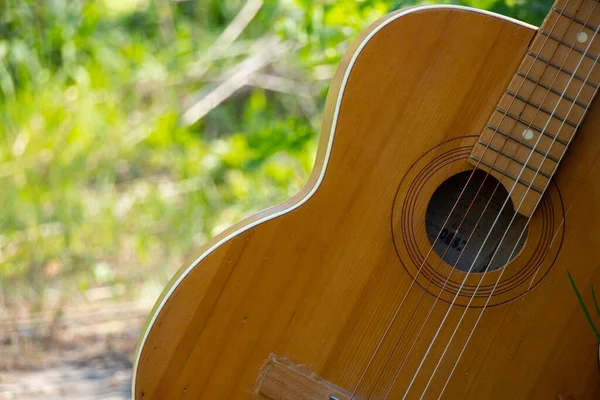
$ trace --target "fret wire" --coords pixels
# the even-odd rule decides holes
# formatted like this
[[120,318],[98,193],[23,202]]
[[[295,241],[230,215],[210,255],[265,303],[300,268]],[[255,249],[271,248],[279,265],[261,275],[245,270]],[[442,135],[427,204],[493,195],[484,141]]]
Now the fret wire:
[[[530,56],[535,57],[534,63],[538,60],[546,64],[559,71],[558,73],[565,73],[584,84],[589,86],[598,91],[600,85],[590,81],[588,79],[594,69],[599,62],[600,55],[594,56],[585,51],[576,48],[574,44],[566,43],[555,35],[547,32],[540,28],[539,33],[557,42],[559,46],[561,45],[565,46],[586,58],[592,59],[594,61],[586,78],[583,77],[560,66],[540,55],[543,50],[544,44],[538,53],[536,53],[530,50],[526,53]],[[554,136],[542,130],[531,123],[526,122],[521,118],[505,111],[505,114],[516,121],[524,124],[528,124],[531,129],[550,137],[562,145],[566,147],[573,138],[579,125],[563,117],[556,114],[556,110],[552,112],[546,108],[531,101],[532,91],[528,99],[508,89],[506,93],[523,102],[527,106],[535,107],[537,110],[542,112],[573,128],[574,131],[569,142],[559,138],[558,134]],[[586,28],[594,30],[594,35],[588,40],[593,41],[597,35],[597,31],[600,27],[596,27],[568,13],[564,12],[560,16],[567,18],[571,20],[570,25],[574,22]],[[586,110],[590,106],[577,101],[577,100],[565,95],[571,83],[567,83],[562,93],[555,93],[573,104],[569,109],[569,114],[573,109],[573,105],[578,105]],[[548,153],[545,157],[559,164],[566,153],[567,148],[565,148],[559,158],[555,158]],[[531,81],[535,81],[539,83],[543,73],[538,80],[532,78],[518,70],[516,75]],[[521,141],[520,144],[538,153],[544,153],[537,149],[538,143],[533,147]],[[554,93],[559,91],[547,85],[543,85],[548,87],[548,91]],[[510,135],[507,136],[505,131],[500,133],[508,139],[513,139]],[[562,9],[552,8],[556,12],[562,12]],[[555,105],[555,110],[561,100],[560,98]],[[581,121],[585,115],[585,111],[579,119]],[[499,106],[496,111],[504,112]],[[540,165],[539,172],[542,172],[542,165]],[[568,27],[564,34],[567,35]],[[488,124],[488,128],[493,125]],[[582,87],[579,91],[581,94]],[[549,147],[548,152],[552,149]]]
[[494,164],[489,163],[484,160],[477,157],[478,156],[470,155],[471,158],[479,162],[483,165],[493,170],[498,172],[503,175],[518,183],[531,189],[539,193],[539,194],[543,194],[543,190],[539,188],[531,183],[524,180],[520,178],[518,178],[512,174],[498,167]]
[[[524,162],[510,154],[505,152],[502,150],[490,144],[489,149],[503,156],[508,159],[509,159],[509,162],[514,162],[519,165],[524,166],[528,169],[533,171],[537,171],[537,168],[529,164],[525,164]],[[550,179],[551,178],[550,174],[549,174],[544,171],[539,171],[540,175],[541,175],[546,178]]]
[[555,139],[561,144],[566,145],[567,141],[558,137],[558,136],[551,133],[547,131],[542,132],[541,128],[540,128],[529,122],[524,120],[521,118],[507,111],[506,111],[499,107],[497,107],[496,110],[498,112],[504,114],[515,121],[520,123],[535,131],[544,135],[551,139]]
[[[563,117],[551,111],[542,105],[537,104],[531,100],[535,87],[527,98],[526,97],[507,89],[506,94],[523,102],[525,107],[529,106],[548,115],[550,119],[553,118],[577,130],[578,124],[571,121],[566,117]],[[559,71],[559,73],[565,73],[586,84],[597,90],[598,85],[576,74],[561,66],[557,65],[553,62],[539,55],[544,50],[545,41],[538,53],[528,51],[528,55],[532,56]],[[543,135],[565,146],[568,142],[558,137],[558,135],[554,135],[544,131],[535,125],[524,120],[521,117],[508,112],[497,106],[497,111]],[[557,36],[540,28],[538,33],[558,43],[558,46],[565,46],[579,54],[594,61],[591,67],[593,69],[598,61],[598,58],[590,54],[575,47],[575,44],[566,42]],[[550,92],[565,98],[568,101],[584,109],[589,106],[563,94],[568,90],[569,85],[566,85],[563,92],[560,92],[548,85],[541,84],[540,87],[544,88]],[[540,81],[543,75],[543,71],[539,79],[535,79],[519,71],[515,74],[537,85],[541,83]],[[571,20],[570,25],[575,22],[590,29],[590,25],[583,21],[577,21],[575,17],[569,14],[565,15],[558,15],[563,16]],[[523,146],[538,153],[543,153],[536,148],[534,149],[530,146],[520,141]],[[507,139],[513,139],[510,133],[502,131],[500,133]],[[548,153],[547,156],[557,163],[563,158],[564,154],[558,159],[553,157]],[[492,125],[488,124],[488,129],[498,129]],[[569,29],[567,26],[563,38],[567,35]],[[556,106],[559,104],[562,99],[558,99]],[[506,157],[506,153],[500,152],[498,152]],[[573,106],[571,106],[569,112],[572,110]],[[552,11],[556,11],[555,7]],[[556,23],[560,23],[557,19]],[[591,40],[595,40],[595,36]],[[526,167],[523,163],[519,163]]]
[[[443,387],[439,395],[438,400],[442,398],[448,384],[455,371],[457,366],[461,359],[478,325],[481,320],[483,313],[487,307],[492,297],[491,294],[487,299],[472,328],[457,357],[454,362],[451,370],[447,377]],[[462,322],[467,311],[471,305],[477,291],[480,287],[483,280],[483,275],[479,281],[466,307],[464,307],[464,310],[441,355],[433,371],[423,391],[422,400],[434,376],[438,370],[439,366],[446,354],[448,349],[454,338],[456,333]],[[507,260],[509,261],[517,249],[517,245],[523,236],[526,230],[526,228],[529,224],[532,218],[533,214],[528,217],[525,227],[517,239],[514,247],[510,254],[508,255]],[[502,269],[492,289],[492,294],[495,292],[497,287],[501,280],[504,273],[505,269]],[[513,218],[509,224],[509,227],[526,197],[529,190],[527,190],[524,195],[517,207],[514,214]],[[437,335],[438,335],[448,316],[449,312],[447,312],[444,317],[440,326],[436,332],[434,336],[434,340],[437,339]],[[594,6],[590,12],[589,16],[586,19],[586,23],[594,11],[596,7],[598,0],[595,0]],[[457,291],[457,294],[462,289],[467,278],[465,277],[462,282],[461,285]],[[540,195],[535,204],[534,208],[537,208],[542,198]],[[498,253],[499,245],[492,256],[493,261]],[[580,124],[584,117],[587,110],[586,108],[583,114],[578,121]],[[501,243],[507,235],[508,228],[503,235],[500,241]],[[598,33],[600,29],[600,27],[595,30],[593,40]],[[566,90],[574,77],[571,77],[568,82],[565,89]],[[579,89],[576,98],[582,91],[584,86],[582,85]],[[433,344],[432,342],[428,347],[426,355],[428,354]],[[546,190],[550,182],[549,180],[544,187],[544,191]],[[590,69],[586,78],[586,79],[591,75],[592,69]],[[491,229],[493,229],[498,219],[497,217],[493,224]],[[553,176],[558,166],[558,163],[552,172]],[[576,72],[582,62],[581,61],[580,61],[575,70]],[[451,304],[450,309],[455,301],[457,296],[456,295]],[[501,208],[504,209],[507,201],[505,201]],[[419,368],[421,367],[424,361],[423,359],[420,364]],[[474,261],[469,270],[469,273],[472,268],[474,264]],[[550,119],[548,122],[543,129],[545,129],[549,123]],[[475,258],[476,260],[480,253],[479,252]],[[594,96],[598,93],[596,89]],[[566,152],[569,146],[563,151]],[[487,236],[484,242],[484,245],[487,240]],[[413,381],[411,381],[411,385],[415,378],[413,376]],[[560,130],[564,125],[561,125]],[[513,183],[513,188],[515,186]],[[570,106],[573,107],[573,104]],[[570,141],[572,141],[572,137]],[[567,3],[568,6],[568,0]],[[537,269],[536,272],[537,275]]]
[[[456,298],[463,287],[466,280],[466,275],[461,284],[457,293],[457,295],[453,300],[451,306],[446,313],[443,318],[442,322],[437,330],[426,351],[424,356],[421,360],[417,369],[404,393],[403,399],[405,399],[407,396],[414,382],[422,367],[425,360],[431,349],[433,344],[437,338],[439,333],[447,318],[450,310],[456,299]],[[390,327],[393,323],[395,319],[398,312],[404,303],[404,299],[403,299],[400,305],[390,323],[383,337],[379,343],[375,353],[374,354],[369,361],[367,365],[367,367],[361,376],[356,386],[351,395],[352,400],[353,399],[355,394],[363,379],[366,373],[366,371],[370,365],[378,351],[385,338],[386,337]],[[421,399],[423,398],[430,384],[433,377],[437,371],[442,359],[446,353],[446,351],[451,341],[454,337],[455,330],[452,334],[452,336],[445,349],[436,366],[428,382],[427,383],[425,388],[422,393]],[[401,366],[398,370],[398,372],[394,377],[389,388],[385,394],[385,399],[383,400],[387,399],[390,393],[394,387],[396,381],[402,369],[403,364],[404,366],[404,360]],[[447,385],[449,380],[449,376],[448,379],[444,385],[443,390],[442,388],[442,393],[440,393],[440,399],[442,394],[446,388]],[[385,367],[387,367],[387,361],[385,365],[384,364],[384,369],[380,375],[376,383],[377,384],[378,383],[380,378],[383,374],[384,371],[385,373]],[[392,355],[393,355],[400,340],[400,337],[394,346],[392,353]],[[457,360],[452,369],[450,376],[451,376],[455,369],[458,362],[458,360]],[[526,195],[529,190],[533,185],[530,184],[529,187],[525,193],[526,193]],[[429,314],[423,324],[424,325],[428,321],[429,317]],[[466,312],[461,316],[461,320],[459,322],[459,326],[462,321],[462,317],[463,318]],[[468,337],[467,341],[470,340],[471,336],[472,336],[472,332],[471,332]],[[464,348],[463,348],[460,353],[459,358],[461,357],[464,350]],[[533,153],[534,152],[532,152],[526,162],[528,162],[531,157]],[[435,301],[434,305],[436,304],[439,299],[439,295],[438,297]],[[543,159],[540,165],[540,170],[543,165]],[[470,303],[475,294],[475,291],[469,303],[470,306]],[[409,350],[409,355],[413,348],[412,346]],[[492,228],[493,230],[493,228],[496,223],[496,221],[494,221]],[[572,80],[569,80],[568,84],[567,82],[567,88],[571,81]],[[479,323],[480,317],[477,320],[476,324]],[[374,392],[372,390],[368,397]],[[503,209],[506,202],[506,200],[502,207]],[[510,107],[512,103],[508,105],[508,109]],[[541,137],[541,135],[538,139],[538,143]],[[476,257],[476,259],[479,255],[479,252]],[[532,68],[528,69],[530,72]],[[505,239],[503,235],[502,240]],[[487,237],[486,236],[485,241],[487,241]],[[534,64],[532,62],[532,67],[533,67]],[[421,301],[422,300],[419,300],[419,305]],[[567,5],[568,3],[569,0],[567,0]],[[414,343],[413,341],[413,346],[414,346],[415,341]],[[518,92],[520,88],[516,91]],[[544,129],[548,126],[545,126],[544,128]],[[516,213],[518,211],[515,211],[515,215]],[[420,271],[422,269],[419,269],[419,273]],[[456,330],[457,328],[458,330],[458,324],[457,326]],[[580,87],[583,88],[583,85]],[[541,195],[538,197],[541,198]],[[493,141],[493,137],[492,135],[492,139]],[[484,154],[485,156],[485,152],[484,150]],[[486,305],[487,307],[487,303],[486,301]],[[542,75],[543,77],[543,72]],[[542,102],[543,104],[543,99]],[[512,193],[512,188],[511,191]],[[510,197],[510,192],[509,195]],[[520,208],[520,203],[519,206]],[[479,283],[478,286],[479,288]],[[475,329],[474,327],[473,330]]]
[[[524,96],[507,88],[506,94],[524,103],[524,109],[520,111],[518,116],[508,112],[499,107],[496,108],[497,111],[522,124],[544,136],[552,140],[552,143],[546,152],[538,149],[539,138],[534,147],[528,144],[513,137],[515,126],[508,133],[490,124],[486,127],[499,133],[507,140],[514,142],[558,164],[564,155],[564,150],[562,155],[558,158],[551,155],[552,145],[555,141],[566,147],[568,142],[558,137],[558,134],[554,135],[521,118],[525,110],[529,107],[536,109],[535,117],[539,111],[547,115],[549,119],[554,119],[562,123],[561,127],[566,125],[574,129],[570,139],[572,139],[579,125],[568,119],[568,115],[563,117],[556,113],[558,107],[563,98],[571,103],[569,114],[573,110],[573,106],[576,105],[584,110],[589,106],[578,100],[565,95],[573,79],[575,79],[596,90],[599,86],[599,84],[589,81],[590,74],[598,62],[598,58],[588,53],[590,45],[587,46],[585,51],[575,47],[575,44],[564,41],[564,39],[569,33],[570,28],[574,22],[590,29],[590,25],[585,21],[578,20],[576,17],[569,14],[565,15],[559,12],[559,17],[564,16],[570,20],[561,38],[551,32],[548,32],[541,27],[538,33],[546,38],[539,49],[537,53],[530,50],[526,54],[534,58],[529,71],[535,67],[535,62],[539,61],[559,71],[556,74],[564,73],[572,77],[565,86],[564,90],[560,92],[548,85],[538,85],[548,91],[541,101],[542,104],[536,104],[532,99],[536,89],[535,87],[528,96]],[[563,67],[571,54],[571,50],[593,61],[587,77],[585,78]],[[555,57],[560,46],[564,46],[568,48],[569,52],[560,66],[553,61],[553,57]],[[560,96],[556,103],[553,112],[543,105],[549,92]],[[549,59],[541,56],[547,43],[549,38],[557,43],[557,45]],[[546,69],[544,69],[538,79],[534,79],[518,70],[516,75],[528,80],[536,85],[540,84]],[[561,23],[560,17],[554,21],[554,25]],[[496,152],[506,157],[507,153],[503,152]],[[595,33],[590,40],[590,42],[594,40],[596,36]],[[529,166],[521,163],[523,167],[527,168]],[[558,78],[557,74],[552,83]],[[518,151],[518,147],[515,151],[515,156]],[[556,7],[552,9],[556,12]],[[541,171],[543,161],[540,167]],[[489,143],[484,142],[489,146]]]
[[[551,174],[551,178],[554,176],[558,168],[560,162],[565,156],[568,149],[574,138],[575,131],[573,135],[569,140],[563,151],[561,156],[559,158],[557,165],[555,165]],[[589,105],[584,110],[584,112],[579,119],[578,126],[582,123],[589,108],[591,104],[591,100]],[[592,71],[596,66],[596,64],[600,62],[600,55],[597,55],[596,62],[588,72],[586,79],[591,75]],[[594,32],[592,38],[589,39],[591,43],[597,37],[600,30],[600,26],[596,27]],[[596,86],[594,93],[592,97],[592,101],[596,97],[598,90],[598,86]],[[583,85],[578,89],[577,98],[581,94],[583,90]],[[568,83],[565,88],[565,93],[569,85]],[[563,124],[558,130],[562,129]],[[546,184],[546,188],[544,190],[547,188],[548,184]],[[540,165],[540,171],[542,166]]]
[[[559,159],[552,155],[534,147],[526,143],[523,143],[518,140],[512,136],[500,129],[496,131],[509,140],[513,142],[523,146],[548,159],[556,163],[558,163],[561,161]],[[480,141],[485,143],[485,145],[488,145],[488,142],[483,140],[484,139],[480,139]]]
[[527,54],[532,57],[536,57],[540,61],[554,68],[563,73],[567,74],[571,76],[575,79],[584,83],[588,85],[594,89],[598,89],[598,85],[593,83],[574,73],[556,64],[551,61],[544,58],[532,51],[528,51]]
[[559,44],[567,47],[571,50],[584,56],[596,62],[597,56],[595,56],[577,48],[574,44],[568,43],[554,35],[546,32],[542,30],[539,30],[539,33],[550,38]]
[[[440,332],[447,320],[449,313],[457,298],[464,286],[468,276],[467,273],[462,281],[454,297],[450,306],[444,316],[442,320],[416,370],[407,388],[404,393],[403,400],[406,398],[424,363],[431,350],[434,343],[437,339]],[[421,395],[420,399],[423,399],[448,349],[472,302],[475,297],[476,292],[479,288],[483,280],[483,276],[477,284],[476,289],[469,300],[469,303],[462,314],[443,351],[429,378]],[[442,396],[445,391],[451,376],[452,376],[465,350],[465,349],[481,319],[483,312],[482,310],[476,321],[474,326],[469,335],[456,360],[453,365],[449,375],[439,395],[438,400],[442,398]],[[489,232],[485,238],[482,246],[476,255],[474,260],[468,272],[471,272],[476,260],[479,256],[498,220],[498,217],[496,217]],[[515,217],[517,213],[529,191],[534,186],[530,184],[525,193],[515,212]],[[385,398],[386,400],[393,387],[399,374],[399,372],[394,378],[389,390],[386,393]],[[505,269],[502,269],[500,276],[493,287],[492,292],[495,291]],[[490,295],[484,305],[484,311],[487,306],[491,297]],[[573,79],[572,75],[566,86],[565,92]],[[513,184],[508,195],[509,197],[514,189],[516,184]],[[540,134],[534,147],[536,147],[542,137]],[[508,202],[508,197],[502,205],[502,210]],[[550,122],[550,117],[543,129],[544,131]],[[492,260],[498,252],[498,247],[492,256]],[[500,240],[502,242],[506,236],[506,231]],[[508,258],[510,261],[510,259],[514,253],[514,248]],[[527,163],[533,154],[533,152],[531,152],[526,162]],[[540,195],[536,204],[536,208],[542,196]],[[559,99],[554,111],[556,110],[561,99]],[[577,70],[582,62],[580,61],[575,70]],[[582,90],[584,86],[581,85],[578,95]],[[544,190],[546,189],[550,181],[548,181],[545,186]],[[518,242],[521,238],[523,234],[522,232],[517,241]],[[595,2],[593,7],[591,14],[595,8],[596,4]],[[528,224],[531,219],[531,214],[527,221]],[[435,305],[439,299],[439,295],[434,304]],[[519,178],[525,168],[523,166],[523,170],[520,173]],[[587,76],[590,77],[591,69]],[[509,224],[510,226],[512,223],[512,218]],[[483,271],[485,275],[488,271]],[[425,322],[430,318],[428,316]],[[560,127],[564,126],[564,122]],[[354,392],[352,396],[354,398]],[[542,165],[540,165],[541,170]]]
[[[540,111],[548,116],[549,120],[553,118],[560,122],[569,126],[574,129],[571,139],[575,134],[579,125],[565,117],[556,114],[556,109],[563,98],[571,102],[570,113],[575,105],[585,109],[589,106],[569,96],[564,96],[570,85],[573,78],[596,90],[600,85],[590,81],[575,73],[568,70],[564,65],[568,58],[563,61],[560,66],[553,62],[552,58],[556,56],[556,52],[560,46],[564,46],[578,54],[593,61],[590,71],[595,67],[598,62],[598,58],[588,53],[589,44],[585,51],[576,48],[574,44],[565,42],[563,39],[569,32],[569,28],[574,22],[591,29],[587,21],[582,21],[573,16],[560,14],[570,20],[562,39],[556,35],[541,29],[537,32],[546,37],[546,39],[537,53],[530,50],[526,54],[534,58],[531,67],[535,67],[535,62],[539,61],[557,70],[557,74],[564,73],[572,77],[566,85],[563,91],[560,92],[549,85],[541,84],[541,80],[545,71],[543,71],[537,80],[518,70],[516,75],[544,88],[549,92],[554,94],[560,96],[555,105],[555,110],[551,111],[543,105],[546,98],[547,94],[541,104],[537,104],[531,100],[535,91],[535,87],[528,96],[521,95],[509,89],[506,90],[506,94],[524,103],[524,109],[520,111],[518,116],[508,112],[499,107],[496,108],[496,111],[528,127],[542,135],[551,139],[566,147],[568,142],[558,137],[558,134],[554,135],[521,118],[522,113],[529,107],[536,109],[536,114]],[[539,139],[534,147],[512,136],[515,125],[510,132],[506,132],[491,124],[487,124],[487,128],[499,133],[507,140],[514,142],[558,164],[564,155],[564,150],[562,155],[558,159],[550,154],[552,144],[547,153],[537,148],[539,144]],[[549,60],[541,56],[548,39],[552,40],[558,44]],[[516,161],[515,157],[518,147],[515,151],[515,155],[511,157],[514,161],[526,168],[532,167],[522,162]],[[492,147],[493,151],[506,157],[509,157],[507,153]],[[541,171],[543,165],[540,165],[541,176],[548,173]],[[488,148],[491,144],[481,140]],[[555,24],[560,23],[560,19],[556,19]],[[594,41],[595,35],[589,40]],[[572,53],[566,53],[568,57]],[[555,82],[557,77],[552,81]]]
[[558,15],[561,16],[566,17],[579,24],[595,32],[598,28],[570,14],[562,9],[554,7],[552,11],[562,14],[563,15]]
[[[527,105],[535,108],[550,116],[552,118],[554,118],[562,122],[564,122],[568,125],[576,129],[577,129],[577,124],[568,120],[566,117],[561,116],[541,105],[539,105],[517,94],[514,94],[514,97]],[[561,101],[557,102],[558,103]]]
[[[527,80],[532,83],[541,87],[546,90],[547,90],[556,95],[560,96],[562,93],[555,89],[550,86],[545,84],[540,81],[533,78],[525,74],[520,71],[516,71],[518,76]],[[585,109],[589,106],[582,102],[573,98],[572,96],[563,95],[564,99],[572,103],[574,103],[580,107]]]
[[[582,79],[578,76],[573,73],[571,77],[586,83],[594,88],[594,92],[591,99],[589,104],[585,107],[583,112],[579,119],[579,120],[575,127],[573,134],[566,144],[561,156],[558,159],[555,166],[550,174],[550,180],[555,175],[559,165],[562,160],[566,154],[574,138],[576,133],[579,126],[583,121],[588,110],[598,91],[599,85],[595,85],[588,81],[588,79],[591,75],[594,69],[600,61],[600,54],[595,58],[594,62],[588,72],[586,77]],[[572,21],[577,23],[585,27],[594,31],[591,38],[588,39],[590,42],[587,47],[588,49],[591,44],[598,35],[600,31],[600,26],[594,27],[586,22],[579,19],[565,12],[561,9],[553,8],[553,11],[559,10],[563,16],[570,18]],[[584,86],[582,85],[579,89],[575,98],[575,100],[582,94]],[[570,82],[566,84],[563,92],[566,93],[567,89],[569,88]],[[537,174],[542,173],[543,161],[539,168]],[[569,111],[570,113],[573,108],[573,106],[577,103],[573,100]],[[564,120],[559,128],[559,134],[565,123],[565,122]],[[550,151],[554,143],[552,143],[547,151]],[[578,67],[580,66],[583,59],[580,59]],[[558,106],[559,99],[555,108],[555,111]],[[548,185],[547,183],[544,191],[547,189]],[[537,144],[539,144],[539,139],[538,142],[534,147],[537,147]],[[542,57],[538,57],[541,59],[545,62]],[[563,98],[565,97],[563,93]]]

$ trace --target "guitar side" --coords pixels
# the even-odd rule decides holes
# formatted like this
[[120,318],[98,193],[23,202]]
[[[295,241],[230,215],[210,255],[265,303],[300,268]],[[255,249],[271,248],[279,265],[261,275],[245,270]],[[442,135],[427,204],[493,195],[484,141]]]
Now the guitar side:
[[[409,171],[432,150],[437,156],[472,147],[535,34],[535,28],[484,12],[456,7],[427,6],[398,11],[373,24],[350,46],[333,80],[327,102],[315,168],[305,188],[293,198],[234,225],[205,245],[198,260],[177,273],[156,303],[140,341],[134,367],[133,396],[137,399],[237,399],[260,398],[256,392],[262,369],[272,355],[299,365],[337,386],[351,391],[368,363],[387,324],[413,280],[395,244],[393,215],[398,191]],[[564,210],[569,210],[564,237],[556,246],[557,257],[538,286],[525,297],[515,296],[487,310],[477,337],[469,348],[447,393],[448,398],[594,398],[600,395],[595,341],[565,275],[567,268],[584,287],[600,279],[600,266],[591,250],[598,247],[600,213],[594,205],[600,200],[600,167],[596,159],[600,146],[596,133],[600,116],[594,106],[556,180]],[[384,360],[377,359],[358,392],[365,393],[380,380],[376,371],[383,368]],[[415,285],[406,305],[415,308],[424,288]],[[416,347],[421,351],[438,324],[430,323]],[[416,314],[423,319],[435,297],[425,292],[425,303]],[[477,315],[473,312],[460,336],[465,338]],[[468,169],[467,159],[458,162],[449,173]],[[433,321],[439,320],[447,303],[436,305]],[[412,357],[405,367],[414,369],[420,359]],[[410,376],[399,379],[397,397]],[[430,181],[431,188],[442,183],[442,175]],[[413,321],[409,313],[403,314],[399,323]],[[414,210],[417,215],[424,214],[425,203]],[[433,391],[441,389],[442,380],[433,382]],[[441,343],[451,332],[442,331]],[[544,225],[540,217],[533,228]],[[392,381],[389,372],[382,380]]]

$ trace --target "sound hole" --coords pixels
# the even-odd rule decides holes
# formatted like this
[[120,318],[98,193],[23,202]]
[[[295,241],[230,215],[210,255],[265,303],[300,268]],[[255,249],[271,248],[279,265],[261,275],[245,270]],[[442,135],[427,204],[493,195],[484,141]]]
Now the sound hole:
[[[506,189],[492,176],[477,169],[459,200],[459,196],[473,171],[467,171],[454,175],[442,183],[434,193],[428,205],[426,216],[426,229],[429,240],[435,251],[446,263],[465,272],[480,273],[501,268],[517,256],[525,243],[527,235],[527,218],[515,212],[512,202],[508,200],[502,211],[501,208],[508,196]],[[458,202],[447,223],[444,224],[458,198]],[[479,193],[475,196],[481,186]]]

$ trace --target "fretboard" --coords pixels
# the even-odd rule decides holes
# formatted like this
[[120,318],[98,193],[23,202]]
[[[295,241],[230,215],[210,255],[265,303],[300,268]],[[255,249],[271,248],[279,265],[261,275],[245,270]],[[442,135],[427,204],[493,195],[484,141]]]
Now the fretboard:
[[557,0],[532,42],[529,49],[471,154],[470,163],[491,173],[507,188],[519,213],[528,216],[533,213],[566,152],[600,84],[600,68],[595,68],[600,58],[600,39],[596,38],[600,23],[600,3],[595,0]]

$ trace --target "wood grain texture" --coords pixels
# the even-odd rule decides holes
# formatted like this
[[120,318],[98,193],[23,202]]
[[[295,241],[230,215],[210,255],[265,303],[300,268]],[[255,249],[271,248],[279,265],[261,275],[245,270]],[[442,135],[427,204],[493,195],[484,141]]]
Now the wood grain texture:
[[[510,193],[513,204],[520,214],[527,216],[532,215],[560,161],[568,150],[568,146],[592,101],[600,80],[600,69],[595,68],[599,55],[600,41],[595,40],[595,32],[581,22],[595,28],[600,19],[600,9],[595,8],[596,0],[557,0],[530,45],[527,53],[484,130],[478,143],[474,146],[470,162],[478,168],[488,171],[502,183]],[[588,35],[583,42],[577,39],[580,33]]]
[[[351,45],[334,78],[326,107],[321,142],[313,175],[301,193],[280,206],[265,211],[225,231],[202,249],[203,257],[190,269],[182,269],[159,301],[136,365],[134,391],[136,399],[255,399],[257,383],[271,354],[283,357],[351,393],[406,292],[411,288],[397,319],[357,391],[359,398],[382,399],[401,363],[403,368],[389,398],[401,398],[449,305],[413,283],[411,257],[397,250],[394,231],[400,229],[403,211],[394,209],[399,188],[419,181],[419,171],[433,171],[423,182],[427,192],[447,178],[448,168],[437,167],[437,160],[449,160],[454,171],[469,169],[468,156],[525,53],[535,31],[529,27],[478,12],[451,8],[418,8],[381,28],[366,44],[353,64],[344,88],[337,120],[333,115],[345,72],[361,42],[383,22],[372,25]],[[549,227],[564,226],[564,236],[542,248],[548,255],[527,249],[531,240],[512,264],[530,265],[530,257],[545,258],[550,265],[538,284],[525,296],[508,297],[486,311],[444,395],[449,399],[600,399],[600,379],[596,341],[566,277],[568,269],[588,299],[590,282],[600,281],[600,263],[597,258],[600,233],[600,170],[599,111],[593,106],[556,178],[556,194],[543,201],[551,212],[553,220],[536,211],[531,228],[540,239],[553,235]],[[436,398],[481,309],[470,308],[425,398]],[[454,306],[407,398],[418,398],[464,308]],[[324,177],[316,191],[301,206],[243,232],[245,226],[298,204],[316,187],[325,165],[331,128],[335,120],[335,134]],[[424,217],[426,206],[417,195],[408,225]],[[422,231],[415,230],[413,247],[424,253],[430,245]],[[239,234],[207,253],[217,242],[239,230]],[[440,258],[434,255],[428,263],[434,270]],[[391,351],[398,336],[403,338],[395,354]],[[431,308],[431,316],[423,331],[418,333]]]
[[267,366],[261,379],[258,385],[257,394],[272,400],[308,400],[319,399],[332,400],[332,398],[338,400],[349,400],[351,395],[345,393],[310,373],[304,373],[298,370],[297,367],[289,365],[277,360],[272,360]]

